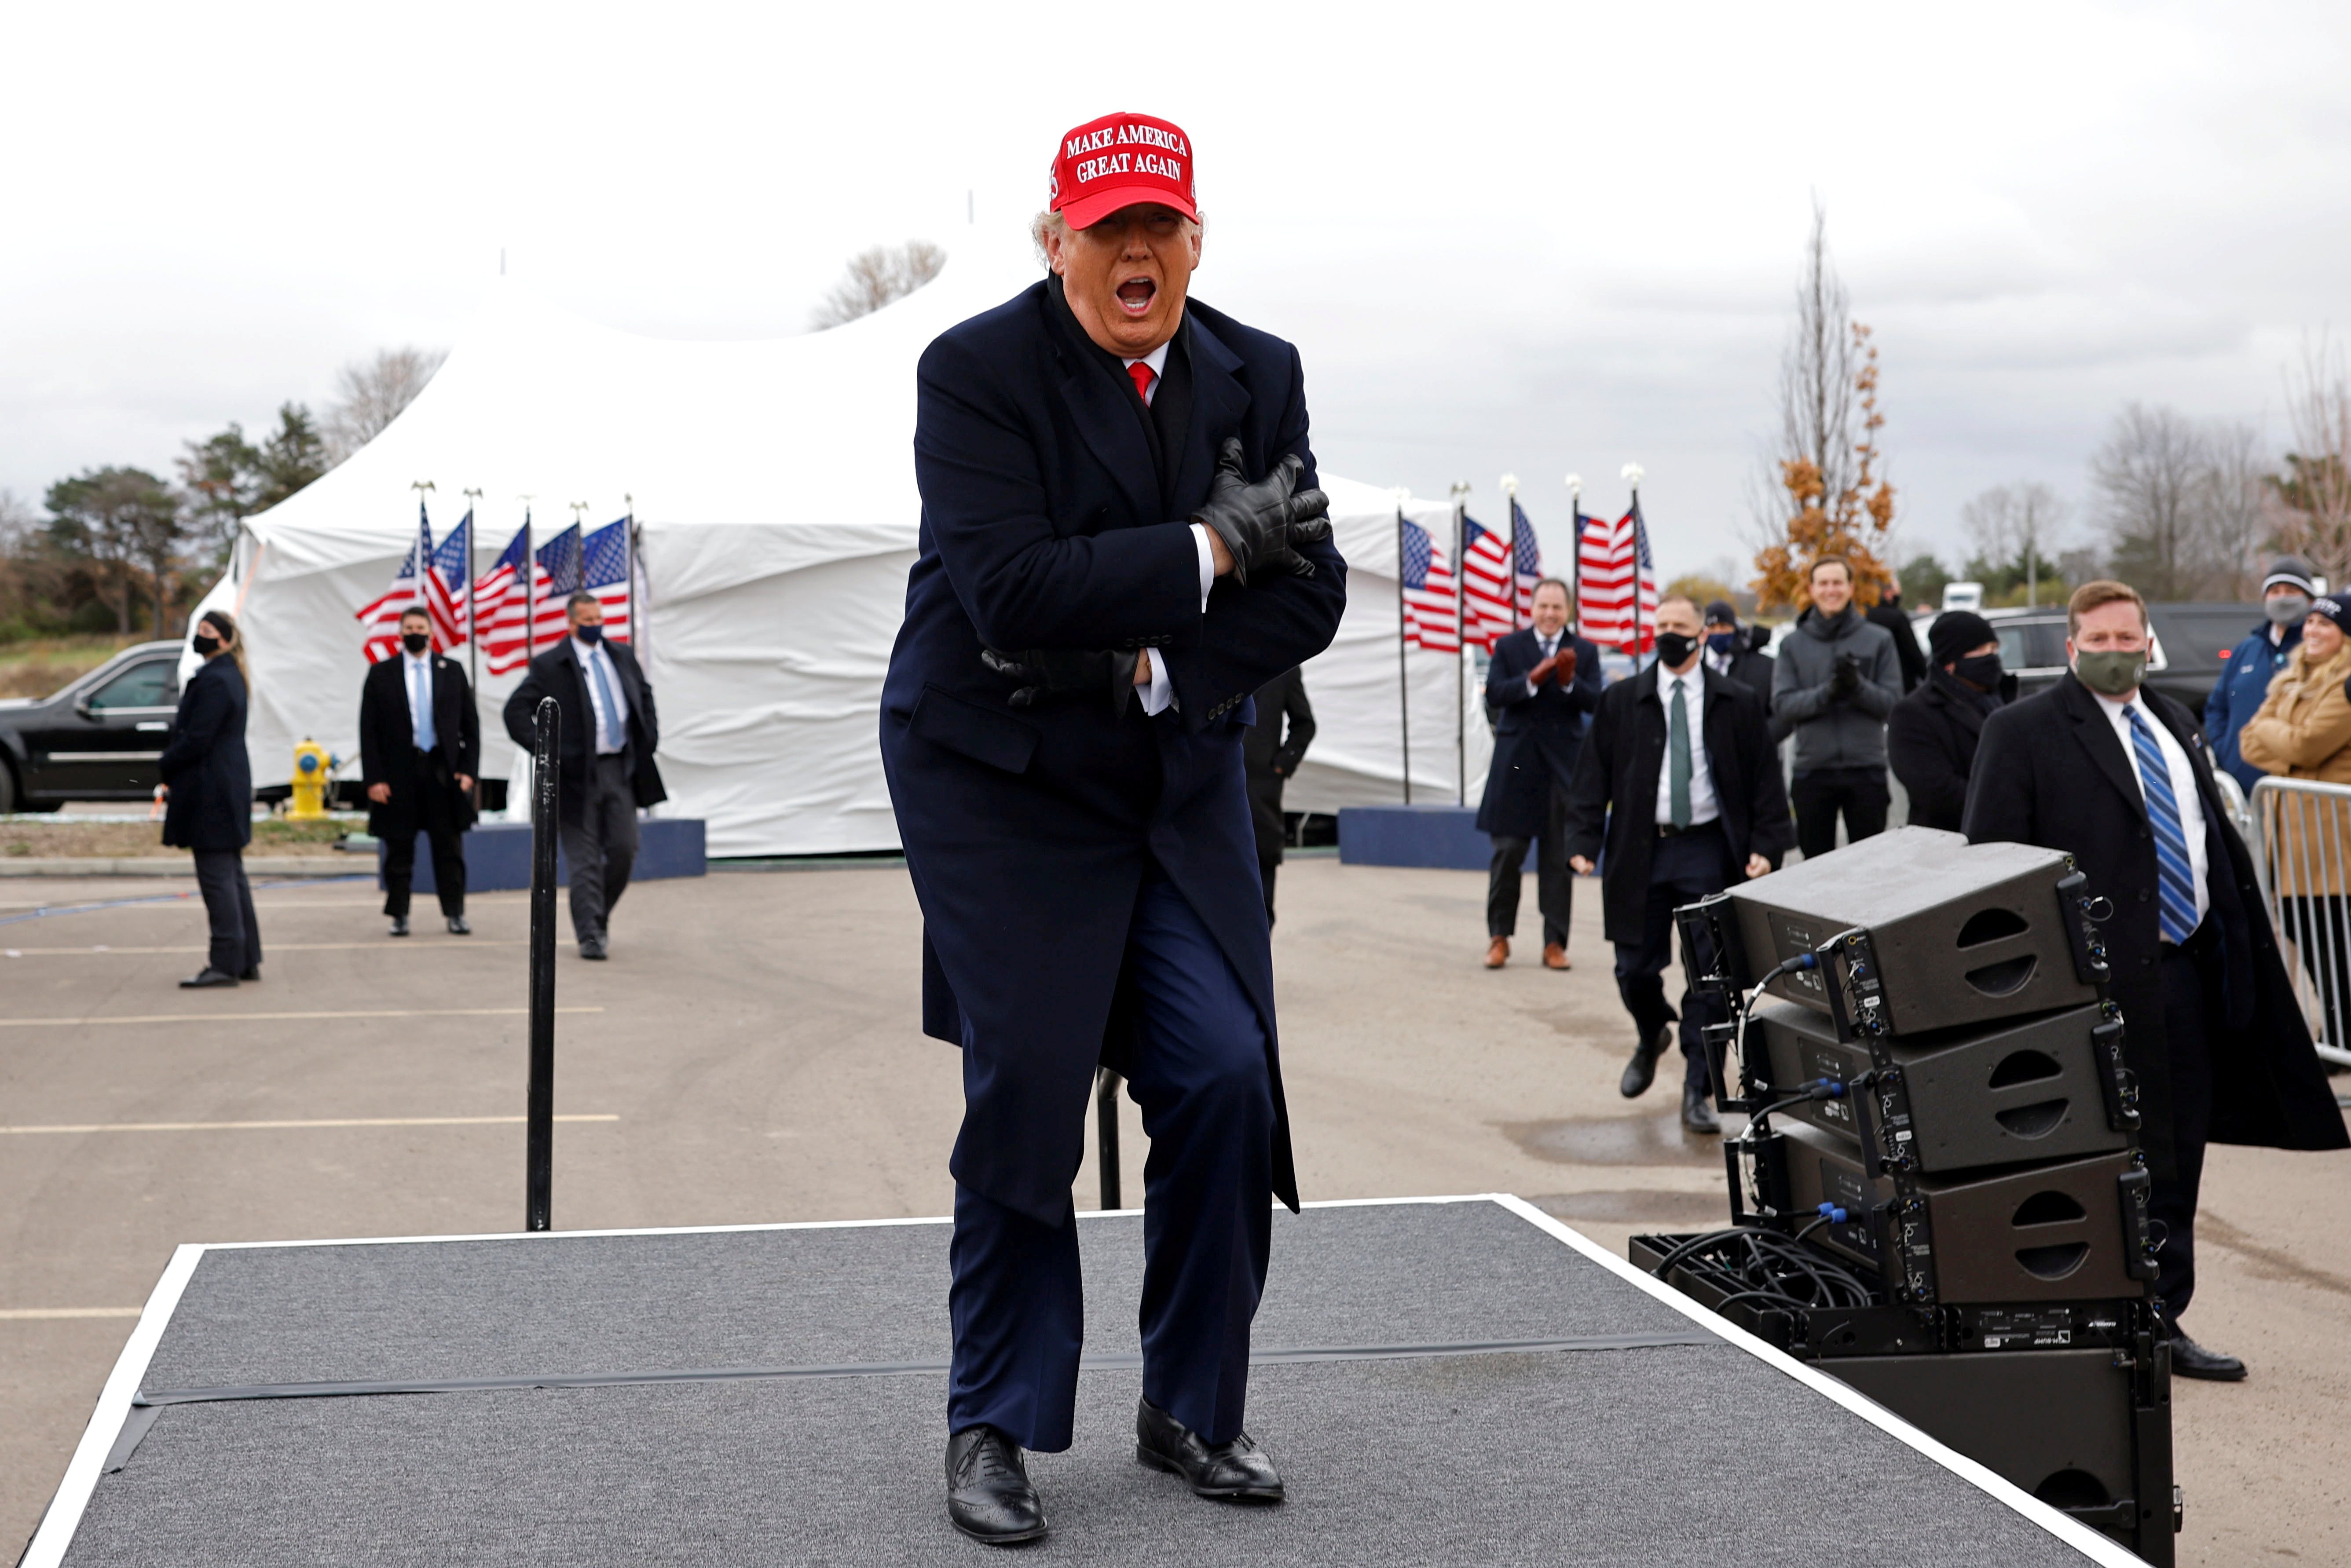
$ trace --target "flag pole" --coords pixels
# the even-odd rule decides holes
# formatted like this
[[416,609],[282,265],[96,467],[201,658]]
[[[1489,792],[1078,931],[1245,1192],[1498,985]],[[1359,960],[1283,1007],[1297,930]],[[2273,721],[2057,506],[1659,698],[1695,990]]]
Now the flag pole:
[[1571,494],[1571,529],[1572,548],[1570,579],[1574,615],[1572,624],[1573,634],[1581,635],[1582,609],[1581,591],[1581,541],[1583,519],[1580,506],[1582,483],[1580,473],[1566,474],[1564,482]]
[[1642,632],[1642,572],[1640,546],[1644,530],[1639,510],[1638,489],[1646,470],[1638,463],[1626,463],[1620,471],[1620,476],[1627,482],[1631,492],[1631,510],[1634,528],[1634,550],[1632,592],[1633,657],[1635,672],[1640,668]]
[[[477,513],[483,492],[480,488],[467,488],[462,492],[468,499],[469,507],[465,525],[467,533],[465,596],[469,686],[478,715],[480,696],[478,663],[480,639],[475,590],[476,571]],[[472,793],[475,814],[479,817],[481,806],[481,783],[477,763]]]
[[634,517],[632,494],[624,492],[624,576],[629,594],[629,642],[642,670],[649,671],[649,649],[643,634],[643,620],[636,576],[637,552],[637,524]]
[[1454,515],[1456,612],[1457,806],[1466,805],[1466,699],[1464,691],[1467,659],[1466,614],[1466,504],[1471,486],[1463,480],[1451,486]]
[[518,497],[526,502],[526,516],[523,527],[524,554],[521,567],[526,591],[526,666],[536,655],[537,571],[530,503],[534,497],[524,493]]
[[1399,715],[1403,763],[1403,799],[1405,805],[1411,804],[1407,645],[1406,635],[1407,620],[1405,595],[1405,530],[1406,521],[1400,499],[1396,513],[1396,539],[1399,555],[1397,579],[1399,687]]

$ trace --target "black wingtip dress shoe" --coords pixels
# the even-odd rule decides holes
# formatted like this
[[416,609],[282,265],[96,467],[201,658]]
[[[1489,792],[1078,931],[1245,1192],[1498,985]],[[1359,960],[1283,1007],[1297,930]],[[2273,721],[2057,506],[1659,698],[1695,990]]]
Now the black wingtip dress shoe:
[[226,971],[208,966],[197,974],[179,982],[180,988],[234,988],[239,984],[238,977]]
[[447,917],[445,924],[449,933],[457,936],[466,936],[471,934],[471,927],[465,917],[461,915]]
[[951,1435],[946,1453],[949,1518],[957,1531],[989,1544],[1006,1545],[1038,1540],[1048,1533],[1049,1526],[1037,1491],[1026,1473],[1021,1448],[998,1429],[982,1424]]
[[1721,1133],[1720,1124],[1708,1103],[1707,1091],[1697,1086],[1686,1084],[1683,1094],[1681,1117],[1684,1129],[1692,1134],[1716,1135]]
[[2209,1350],[2175,1328],[2171,1343],[2171,1364],[2174,1375],[2212,1381],[2244,1381],[2249,1370],[2240,1358]]
[[409,919],[406,915],[392,916],[389,935],[393,937],[405,937],[411,935]]
[[1620,1081],[1620,1093],[1626,1098],[1635,1098],[1646,1092],[1653,1082],[1657,1061],[1674,1040],[1674,1026],[1670,1022],[1661,1026],[1654,1039],[1639,1043]]
[[608,957],[608,948],[604,938],[599,935],[580,938],[579,946],[580,955],[583,959],[594,961],[605,961]]
[[1180,1475],[1196,1495],[1219,1500],[1277,1504],[1284,1500],[1284,1485],[1272,1461],[1244,1431],[1230,1442],[1211,1447],[1166,1412],[1144,1399],[1138,1402],[1136,1458],[1141,1465]]

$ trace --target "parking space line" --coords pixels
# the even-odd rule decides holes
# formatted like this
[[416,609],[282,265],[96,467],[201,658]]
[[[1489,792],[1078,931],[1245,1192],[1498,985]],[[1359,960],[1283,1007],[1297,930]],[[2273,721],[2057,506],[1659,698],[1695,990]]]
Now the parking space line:
[[[237,1130],[282,1130],[523,1124],[522,1115],[489,1115],[395,1118],[360,1118],[182,1123],[110,1124],[0,1126],[0,1135]],[[558,1114],[551,1119],[558,1123],[615,1123],[621,1118],[615,1113]]]
[[[526,1016],[527,1007],[432,1009],[378,1009],[269,1012],[234,1012],[161,1015],[90,1016],[72,1018],[0,1019],[0,1028],[34,1027],[84,1027],[104,1025],[196,1023],[229,1021],[308,1020],[434,1017]],[[606,1010],[601,1006],[556,1007],[557,1014],[593,1014]]]
[[[137,946],[94,945],[87,946],[5,949],[7,957],[32,956],[114,955],[190,955],[208,953],[209,948],[203,945],[171,946]],[[398,943],[381,938],[373,941],[300,944],[265,941],[265,956],[286,952],[377,949],[386,951],[443,951],[437,944]],[[467,939],[464,945],[474,947],[499,947],[526,945],[524,939]]]
[[143,1308],[129,1307],[20,1309],[0,1309],[0,1321],[27,1321],[125,1318],[135,1319],[141,1315]]

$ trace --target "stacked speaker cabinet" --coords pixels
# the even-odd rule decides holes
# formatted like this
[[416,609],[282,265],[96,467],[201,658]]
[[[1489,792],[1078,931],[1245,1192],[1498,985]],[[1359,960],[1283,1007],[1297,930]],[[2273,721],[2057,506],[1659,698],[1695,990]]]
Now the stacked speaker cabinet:
[[1838,1312],[1787,1310],[1670,1238],[1635,1238],[1633,1255],[1674,1283],[1838,1375],[1939,1437],[2161,1564],[2172,1562],[2168,1341],[2147,1294],[2155,1271],[2135,1090],[2121,1051],[2126,1022],[2105,996],[2105,956],[2080,876],[2062,852],[1903,828],[1751,882],[1680,912],[1687,952],[1709,953],[1729,1022],[1708,1030],[1720,1103],[1750,1113],[1749,1130],[1726,1142],[1734,1231],[1776,1235],[1868,1284],[1869,1305]]

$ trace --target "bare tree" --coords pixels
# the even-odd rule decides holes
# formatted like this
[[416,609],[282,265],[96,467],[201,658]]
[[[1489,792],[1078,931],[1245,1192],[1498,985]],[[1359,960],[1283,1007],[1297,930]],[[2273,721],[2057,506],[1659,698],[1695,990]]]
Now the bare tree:
[[2170,407],[2148,407],[2135,402],[2126,404],[2092,464],[2093,483],[2099,496],[2101,519],[2109,536],[2114,568],[2150,600],[2173,601],[2189,598],[2200,575],[2196,525],[2196,497],[2209,456],[2204,431]]
[[446,359],[445,350],[420,350],[412,346],[381,350],[371,360],[346,363],[339,376],[339,401],[328,409],[323,430],[329,466],[339,465],[387,427],[422,391]]
[[820,332],[873,312],[925,286],[938,275],[946,258],[944,249],[925,240],[910,240],[899,246],[875,246],[857,255],[847,263],[844,275],[811,315],[811,329]]
[[[2248,423],[2217,423],[2205,432],[2206,461],[2198,484],[2194,505],[2202,528],[2203,591],[2215,597],[2248,601],[2258,598],[2258,586],[2263,572],[2262,552],[2289,525],[2273,487],[2273,472],[2259,432]],[[2331,573],[2334,568],[2321,565],[2319,570]]]
[[31,505],[10,489],[0,486],[0,556],[12,555],[27,544],[39,523],[38,515]]
[[1980,560],[1999,566],[2020,563],[2026,583],[2028,608],[2037,605],[2040,565],[2046,561],[2066,518],[2067,506],[2049,486],[2037,482],[2022,482],[1981,492],[1962,508],[1961,517]]
[[1825,496],[1834,497],[1854,487],[1858,461],[1852,432],[1859,350],[1851,318],[1849,295],[1835,271],[1825,242],[1825,212],[1815,198],[1802,277],[1795,291],[1796,316],[1780,364],[1777,399],[1782,430],[1773,450],[1767,455],[1760,482],[1751,487],[1750,501],[1767,541],[1782,538],[1786,525],[1785,464],[1798,460],[1811,462]]
[[2285,456],[2286,474],[2268,482],[2274,501],[2283,512],[2279,530],[2283,542],[2309,558],[2313,567],[2335,585],[2351,580],[2351,378],[2346,378],[2342,350],[2323,334],[2314,344],[2305,340],[2300,377],[2287,376],[2287,405],[2295,450]]

